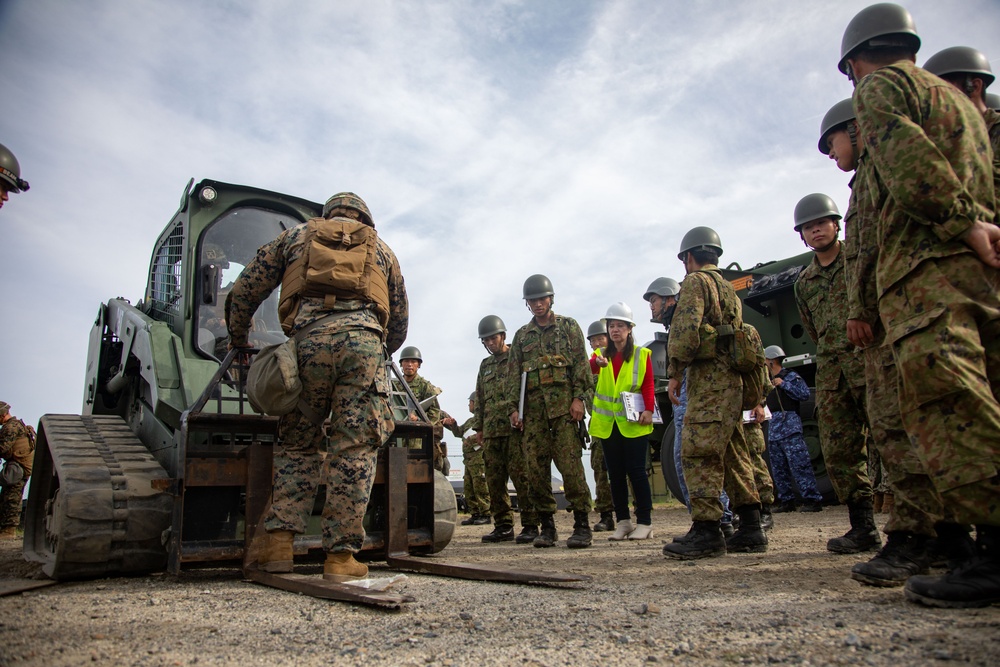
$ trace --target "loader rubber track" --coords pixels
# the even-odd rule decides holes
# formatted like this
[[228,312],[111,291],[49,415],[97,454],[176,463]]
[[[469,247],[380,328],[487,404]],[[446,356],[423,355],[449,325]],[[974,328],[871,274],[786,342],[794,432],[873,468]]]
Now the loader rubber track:
[[171,525],[172,495],[153,487],[156,480],[160,489],[167,487],[168,475],[119,416],[44,415],[39,424],[32,486],[37,486],[30,495],[25,522],[24,554],[27,559],[43,563],[44,573],[57,580],[101,577],[116,574],[136,574],[162,570],[166,564],[165,536]]

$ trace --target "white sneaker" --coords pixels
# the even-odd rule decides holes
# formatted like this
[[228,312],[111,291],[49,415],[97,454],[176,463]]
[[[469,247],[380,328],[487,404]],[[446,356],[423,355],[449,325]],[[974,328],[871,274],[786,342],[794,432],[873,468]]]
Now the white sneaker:
[[628,540],[642,540],[649,539],[652,535],[652,530],[651,525],[645,524],[637,524],[634,530],[627,537]]
[[625,520],[617,523],[616,529],[613,535],[608,537],[608,541],[622,541],[626,539],[633,530],[633,525],[630,520]]

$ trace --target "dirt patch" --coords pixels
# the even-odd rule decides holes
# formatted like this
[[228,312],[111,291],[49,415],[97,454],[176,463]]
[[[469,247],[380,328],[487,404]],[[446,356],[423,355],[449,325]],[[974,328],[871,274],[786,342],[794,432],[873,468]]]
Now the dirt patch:
[[[418,600],[395,613],[304,597],[246,582],[236,568],[189,569],[177,577],[164,574],[68,583],[0,598],[0,664],[57,666],[82,664],[181,665],[327,665],[331,664],[460,665],[718,664],[901,665],[960,663],[995,666],[1000,638],[1000,607],[961,611],[927,609],[904,601],[901,590],[865,587],[848,578],[850,567],[862,558],[826,553],[826,540],[847,531],[847,510],[838,506],[817,514],[777,514],[769,552],[690,562],[667,560],[661,554],[662,542],[687,531],[689,523],[684,509],[659,509],[654,512],[654,539],[643,542],[608,543],[606,533],[596,533],[592,549],[566,550],[565,539],[571,532],[572,516],[558,515],[560,542],[554,549],[479,542],[490,526],[459,526],[453,543],[435,558],[508,567],[583,573],[594,577],[590,583],[558,587],[486,583],[411,574],[402,589]],[[19,545],[0,542],[0,580],[31,576],[38,568],[21,560]],[[372,576],[392,575],[382,564],[372,563]]]

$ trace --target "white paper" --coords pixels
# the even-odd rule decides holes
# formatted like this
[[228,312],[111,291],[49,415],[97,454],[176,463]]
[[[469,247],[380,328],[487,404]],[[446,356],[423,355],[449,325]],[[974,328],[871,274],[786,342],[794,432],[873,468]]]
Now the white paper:
[[[747,410],[743,412],[743,423],[752,423],[756,420],[753,419],[753,410]],[[770,420],[772,416],[771,412],[767,406],[764,406],[764,421]]]
[[[641,393],[622,392],[621,395],[627,420],[631,422],[638,422],[640,414],[646,409],[643,397]],[[652,422],[655,424],[662,424],[663,420],[657,405],[654,400]]]

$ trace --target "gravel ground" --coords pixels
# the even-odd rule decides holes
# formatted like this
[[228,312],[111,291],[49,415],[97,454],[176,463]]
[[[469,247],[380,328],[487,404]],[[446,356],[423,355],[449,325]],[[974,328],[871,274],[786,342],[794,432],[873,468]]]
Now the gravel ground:
[[[195,569],[176,577],[168,575],[65,583],[0,598],[0,664],[5,665],[275,665],[381,664],[402,665],[479,665],[700,664],[903,665],[950,664],[997,665],[1000,642],[1000,607],[959,611],[929,609],[904,602],[901,589],[866,588],[848,578],[850,566],[860,558],[826,553],[825,541],[847,530],[846,508],[835,507],[818,514],[777,514],[769,552],[690,562],[668,561],[659,552],[664,541],[687,530],[688,520],[684,509],[656,509],[652,541],[611,543],[599,532],[591,549],[539,549],[514,544],[484,545],[478,540],[490,527],[458,526],[454,542],[436,558],[523,568],[584,573],[594,577],[590,583],[559,587],[478,582],[411,574],[401,589],[417,598],[398,613],[299,596],[244,581],[237,569]],[[0,543],[0,580],[37,576],[37,567],[21,560],[19,543]],[[572,516],[564,513],[556,518],[562,540],[571,533]],[[374,563],[372,576],[390,576],[384,564]]]

